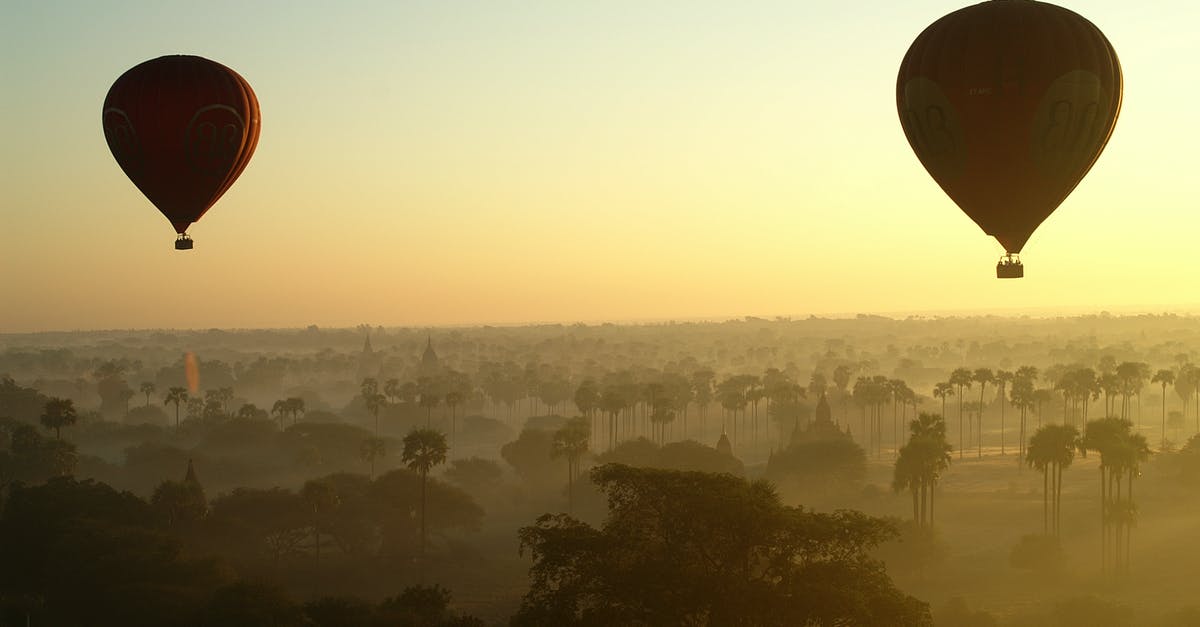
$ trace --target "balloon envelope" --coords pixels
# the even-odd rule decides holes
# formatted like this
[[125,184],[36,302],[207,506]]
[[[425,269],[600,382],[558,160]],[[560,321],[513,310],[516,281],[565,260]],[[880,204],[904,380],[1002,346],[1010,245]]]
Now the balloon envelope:
[[246,81],[234,71],[218,63],[196,56],[172,55],[146,61],[125,72],[112,85],[103,104],[102,122],[108,146],[123,171],[181,234],[224,194],[245,168],[256,147],[260,130],[260,114],[256,96]]
[[927,27],[912,44],[900,66],[896,97],[902,125],[913,150],[937,183],[986,233],[995,237],[1009,253],[1019,253],[1036,228],[1059,206],[1091,168],[1110,137],[1121,106],[1123,81],[1119,60],[1109,41],[1091,22],[1073,12],[1051,4],[1029,0],[991,0],[948,14]]

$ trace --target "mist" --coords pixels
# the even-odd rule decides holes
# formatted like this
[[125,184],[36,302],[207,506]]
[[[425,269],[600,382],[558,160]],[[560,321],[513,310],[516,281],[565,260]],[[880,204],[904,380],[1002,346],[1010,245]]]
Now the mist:
[[[1200,521],[1199,379],[1200,324],[1189,315],[1100,315],[1050,318],[958,317],[748,318],[718,322],[491,327],[108,331],[0,335],[0,532],[3,624],[260,624],[266,615],[277,624],[785,624],[1087,625],[1192,625],[1200,614],[1189,581],[1200,553],[1192,535]],[[730,546],[744,567],[710,569],[709,542]],[[162,589],[150,608],[141,591]]]

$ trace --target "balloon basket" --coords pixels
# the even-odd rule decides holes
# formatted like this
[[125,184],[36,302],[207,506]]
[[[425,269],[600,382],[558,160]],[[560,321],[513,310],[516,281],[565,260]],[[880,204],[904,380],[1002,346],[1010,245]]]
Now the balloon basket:
[[193,240],[185,234],[181,234],[175,241],[175,250],[191,250],[193,247]]
[[998,262],[996,269],[997,278],[1005,279],[1024,278],[1024,269],[1020,259],[1013,255],[1007,255]]

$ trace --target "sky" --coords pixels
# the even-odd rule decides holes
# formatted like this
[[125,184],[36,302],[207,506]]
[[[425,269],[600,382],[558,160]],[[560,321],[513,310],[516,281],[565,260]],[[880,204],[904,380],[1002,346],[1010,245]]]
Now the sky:
[[[0,114],[8,122],[0,148],[0,332],[127,328],[211,328],[624,321],[853,313],[1199,310],[1200,176],[1195,175],[1200,84],[1193,79],[1200,46],[1193,29],[1200,12],[1193,2],[1095,0],[1066,3],[1101,28],[1119,53],[1125,74],[1125,105],[1105,154],[1069,199],[1039,228],[1023,252],[1026,279],[997,281],[993,266],[1003,250],[948,199],[915,158],[898,123],[894,95],[898,64],[917,33],[962,0],[861,0],[855,3],[777,1],[430,2],[82,2],[6,0],[0,10]],[[247,79],[261,103],[262,135],[252,161],[232,189],[191,229],[195,250],[175,252],[173,228],[123,175],[105,144],[99,116],[107,89],[125,69],[163,54],[196,54],[228,65]]]

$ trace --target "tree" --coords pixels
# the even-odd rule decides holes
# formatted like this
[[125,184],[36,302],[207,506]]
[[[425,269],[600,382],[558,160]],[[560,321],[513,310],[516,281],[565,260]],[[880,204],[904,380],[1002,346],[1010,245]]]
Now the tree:
[[[1111,563],[1113,573],[1127,572],[1129,563],[1128,537],[1135,520],[1136,510],[1133,499],[1133,478],[1139,474],[1140,464],[1149,458],[1150,451],[1143,434],[1131,432],[1132,423],[1115,417],[1110,417],[1089,422],[1079,445],[1080,452],[1094,451],[1100,453],[1101,507],[1102,571],[1107,571]],[[1127,483],[1123,490],[1122,479],[1126,479]]]
[[270,413],[278,416],[280,430],[284,430],[284,420],[286,416],[290,411],[290,404],[287,399],[279,399],[274,402]]
[[391,404],[395,404],[395,400],[400,392],[400,381],[395,378],[391,378],[385,381],[383,393]]
[[372,437],[363,441],[360,450],[360,454],[361,458],[369,463],[370,467],[370,471],[369,478],[374,478],[376,460],[386,456],[386,442],[382,438],[376,437]]
[[959,458],[962,459],[963,455],[964,436],[963,421],[963,389],[970,389],[974,380],[972,372],[965,368],[958,368],[953,371],[949,378],[949,382],[957,388],[957,392],[959,408],[958,414],[959,426]]
[[994,372],[988,368],[978,368],[972,373],[973,381],[980,383],[980,403],[978,415],[977,441],[978,445],[977,450],[977,457],[982,459],[982,445],[983,415],[985,407],[984,400],[984,395],[987,384],[995,382],[996,378]]
[[370,393],[364,392],[363,397],[364,404],[367,410],[374,418],[374,432],[377,437],[379,433],[379,411],[386,404],[386,399],[383,394],[375,393]]
[[954,386],[949,382],[938,382],[933,389],[933,396],[936,398],[940,398],[942,402],[942,416],[946,416],[946,399],[949,397],[954,396]]
[[156,385],[152,382],[144,382],[140,384],[140,391],[145,395],[146,401],[145,406],[149,407],[150,401],[150,397],[156,390]]
[[410,469],[420,473],[422,486],[421,492],[420,551],[423,558],[425,554],[426,540],[426,517],[427,483],[428,473],[430,469],[445,462],[448,449],[445,435],[438,431],[427,428],[415,429],[405,436],[403,442],[402,461]]
[[1026,441],[1025,436],[1026,432],[1028,411],[1036,405],[1034,385],[1033,379],[1019,370],[1014,376],[1009,394],[1011,404],[1020,411],[1020,416],[1018,432],[1019,449],[1018,454],[1018,465],[1023,465],[1026,452]]
[[1000,432],[1001,440],[1001,455],[1006,455],[1005,442],[1005,417],[1006,395],[1006,388],[1014,379],[1014,372],[1003,370],[997,370],[996,375],[996,381],[998,388],[998,398],[1000,402],[1001,416],[1001,428]]
[[1048,535],[1053,534],[1056,538],[1061,537],[1061,505],[1062,471],[1071,465],[1076,450],[1079,446],[1079,432],[1073,425],[1044,425],[1030,439],[1026,457],[1026,464],[1043,472],[1044,533]]
[[300,495],[308,509],[311,517],[311,525],[314,538],[315,560],[319,565],[321,550],[321,531],[326,528],[334,510],[338,504],[338,496],[335,488],[331,483],[320,480],[310,480],[305,483],[301,490]]
[[1160,383],[1162,390],[1162,425],[1160,441],[1160,448],[1165,447],[1166,439],[1165,435],[1167,423],[1166,402],[1167,398],[1166,391],[1167,387],[1175,382],[1175,372],[1169,369],[1160,369],[1152,376],[1151,383]]
[[287,412],[291,414],[293,421],[293,425],[295,425],[299,417],[306,412],[306,404],[302,397],[290,397],[285,400],[285,408]]
[[55,432],[56,440],[61,440],[61,428],[74,425],[78,418],[72,399],[51,398],[44,406],[44,411],[40,418],[41,425]]
[[848,510],[825,515],[783,505],[769,483],[713,474],[640,468],[609,464],[591,470],[591,479],[608,498],[608,516],[599,529],[564,514],[546,515],[519,531],[521,550],[532,555],[531,583],[512,625],[774,625],[833,624],[932,626],[928,606],[896,589],[881,566],[868,553],[880,543],[897,535],[893,523]]
[[189,399],[188,391],[182,387],[170,387],[164,399],[163,404],[165,405],[174,403],[175,407],[175,426],[177,432],[179,427],[179,413],[181,404],[186,404]]
[[933,525],[934,495],[937,481],[950,465],[952,448],[946,440],[945,422],[940,415],[923,413],[910,423],[910,440],[901,448],[894,466],[892,488],[897,493],[907,490],[911,491],[913,502],[914,523],[919,527],[928,527]]
[[258,408],[254,403],[245,403],[240,407],[236,413],[237,418],[248,420],[265,420],[269,418],[268,414],[265,410]]
[[838,390],[842,406],[842,423],[845,424],[846,418],[846,409],[847,391],[853,371],[848,365],[842,364],[835,368],[833,374],[833,378],[835,385]]
[[588,420],[584,417],[577,417],[572,419],[554,433],[552,442],[551,455],[556,458],[561,457],[566,458],[568,467],[568,512],[573,512],[574,496],[574,485],[579,472],[579,464],[582,458],[589,450],[589,438],[590,426]]

